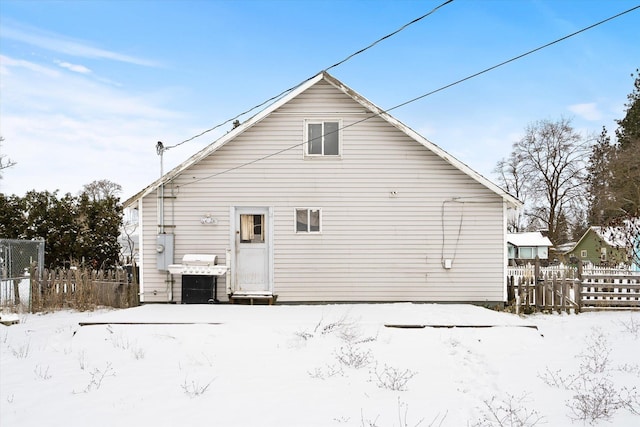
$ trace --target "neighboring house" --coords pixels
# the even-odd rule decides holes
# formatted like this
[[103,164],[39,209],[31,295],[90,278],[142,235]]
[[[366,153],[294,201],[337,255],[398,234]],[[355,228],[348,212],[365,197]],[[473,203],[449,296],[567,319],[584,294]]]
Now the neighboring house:
[[597,266],[616,266],[623,263],[628,263],[626,240],[612,227],[591,226],[587,230],[571,250],[567,252],[565,258],[575,262],[579,261],[585,264],[590,263]]
[[577,242],[576,241],[567,242],[559,245],[555,245],[551,248],[550,255],[555,259],[553,260],[563,264],[570,264],[572,263],[570,259],[569,253],[573,250]]
[[508,258],[510,265],[521,265],[529,262],[533,263],[537,257],[540,260],[548,260],[549,254],[549,249],[553,244],[548,237],[544,236],[541,232],[524,232],[522,233],[511,233],[507,234]]
[[229,266],[226,275],[218,280],[217,294],[219,299],[277,295],[279,302],[367,301],[442,301],[503,303],[507,253],[505,236],[507,210],[522,203],[325,72],[321,72],[255,116],[239,125],[123,203],[139,210],[141,297],[142,302],[182,302],[181,275],[168,272],[168,264],[180,262],[185,254],[216,254],[219,263]]

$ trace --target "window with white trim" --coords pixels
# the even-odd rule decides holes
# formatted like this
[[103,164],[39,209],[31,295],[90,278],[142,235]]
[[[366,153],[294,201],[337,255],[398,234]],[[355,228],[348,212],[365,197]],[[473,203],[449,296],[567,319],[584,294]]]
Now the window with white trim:
[[529,247],[520,247],[519,250],[519,258],[524,259],[531,259],[535,258],[534,251],[535,248]]
[[581,250],[581,258],[586,258],[587,256],[587,250]]
[[340,156],[341,152],[340,136],[341,134],[339,121],[310,121],[306,121],[305,156]]
[[305,208],[295,208],[295,229],[296,233],[320,233],[321,229],[321,209]]
[[601,249],[601,253],[600,257],[601,261],[607,261],[607,249],[606,247],[602,247]]

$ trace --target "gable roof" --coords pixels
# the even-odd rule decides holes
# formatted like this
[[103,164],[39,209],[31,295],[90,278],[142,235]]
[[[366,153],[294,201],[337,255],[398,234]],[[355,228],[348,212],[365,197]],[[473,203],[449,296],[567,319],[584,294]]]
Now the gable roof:
[[632,241],[637,241],[640,237],[640,218],[624,219],[620,224],[607,226],[591,226],[583,236],[580,241],[584,238],[589,230],[591,230],[601,239],[607,244],[612,247],[619,248],[623,248],[631,245]]
[[[573,246],[564,253],[569,253],[575,250],[585,239],[591,233],[601,240],[610,247],[618,249],[627,247],[630,243],[629,235],[625,234],[630,231],[620,227],[612,226],[590,226]],[[625,225],[628,227],[634,227],[634,225],[627,225],[627,221],[631,224],[640,223],[637,219],[634,219],[625,221]]]
[[507,242],[515,246],[520,247],[537,247],[544,246],[549,247],[553,246],[553,244],[548,237],[544,236],[541,232],[525,232],[521,233],[513,233],[507,234]]
[[611,227],[592,226],[591,228],[597,236],[601,239],[607,244],[612,247],[625,247],[627,243],[625,237],[624,232],[616,227],[609,226]]
[[486,178],[446,152],[441,148],[399,121],[325,71],[322,71],[314,77],[305,81],[287,94],[215,141],[189,158],[125,201],[122,206],[128,207],[138,200],[149,194],[165,183],[169,182],[185,170],[216,151],[233,139],[261,121],[273,112],[319,82],[324,80],[331,85],[351,98],[376,116],[381,118],[397,128],[447,162],[501,197],[508,203],[514,207],[520,207],[523,203]]

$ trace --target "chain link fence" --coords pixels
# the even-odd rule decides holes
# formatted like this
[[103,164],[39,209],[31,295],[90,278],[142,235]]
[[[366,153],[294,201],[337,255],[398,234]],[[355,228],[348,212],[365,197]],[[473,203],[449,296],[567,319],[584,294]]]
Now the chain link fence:
[[32,301],[30,281],[30,272],[33,267],[34,274],[40,278],[43,272],[45,249],[45,244],[44,240],[32,240],[0,239],[0,304],[3,308],[8,306],[15,307],[20,306],[26,310],[30,310]]

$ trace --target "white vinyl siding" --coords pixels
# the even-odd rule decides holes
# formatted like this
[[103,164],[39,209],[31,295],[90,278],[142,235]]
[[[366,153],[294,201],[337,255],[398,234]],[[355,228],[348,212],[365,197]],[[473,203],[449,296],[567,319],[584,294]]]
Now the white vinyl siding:
[[[503,301],[503,276],[505,253],[503,199],[411,138],[401,130],[373,115],[361,105],[326,82],[321,81],[202,160],[187,169],[165,189],[165,215],[175,234],[175,258],[178,263],[185,253],[215,253],[222,264],[230,243],[229,214],[231,207],[270,207],[273,211],[273,290],[281,302],[310,301],[461,301],[490,302]],[[340,162],[310,162],[300,156],[299,146],[306,132],[300,121],[331,121],[333,117],[341,117]],[[145,295],[166,289],[164,275],[154,270],[156,195],[152,193],[145,197],[145,219],[152,225],[145,227],[145,270]],[[296,207],[322,207],[322,233],[310,233],[302,238],[291,223]],[[205,212],[217,220],[216,225],[203,225],[199,220]],[[218,279],[218,297],[224,300],[224,278]],[[174,296],[179,302],[180,277],[175,276]],[[443,259],[452,260],[452,269],[443,268]]]

